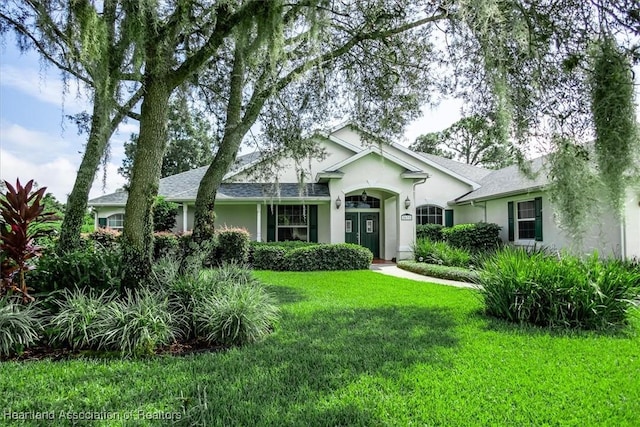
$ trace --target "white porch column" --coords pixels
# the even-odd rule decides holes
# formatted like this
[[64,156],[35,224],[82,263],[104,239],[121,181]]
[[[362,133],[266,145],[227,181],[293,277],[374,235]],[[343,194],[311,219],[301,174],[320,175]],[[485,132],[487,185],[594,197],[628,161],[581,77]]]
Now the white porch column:
[[99,227],[98,213],[97,210],[94,210],[94,228],[96,231]]
[[256,232],[256,239],[257,243],[262,241],[261,222],[261,205],[257,203],[256,208],[256,218],[257,223]]
[[182,205],[183,209],[183,218],[182,231],[185,232],[187,231],[188,223],[188,207],[186,202],[185,201]]

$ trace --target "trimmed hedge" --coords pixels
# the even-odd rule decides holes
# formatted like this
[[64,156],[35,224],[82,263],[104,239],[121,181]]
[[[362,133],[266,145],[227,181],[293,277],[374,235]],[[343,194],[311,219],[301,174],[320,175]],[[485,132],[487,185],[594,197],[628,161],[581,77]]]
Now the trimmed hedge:
[[478,274],[474,271],[458,267],[452,267],[405,260],[397,262],[398,268],[418,274],[431,277],[458,281],[470,283],[476,283],[478,279]]
[[450,227],[442,229],[442,233],[445,240],[451,245],[455,247],[464,249],[475,252],[494,249],[500,244],[499,233],[501,229],[499,225],[492,223],[486,223],[480,222],[473,224],[460,224]]
[[421,225],[416,225],[416,240],[428,239],[435,242],[444,240],[442,232],[444,226],[437,224],[425,224]]
[[247,263],[249,258],[249,252],[250,234],[245,228],[225,228],[216,232],[217,238],[218,254],[217,258],[220,263],[225,263],[233,262],[241,264]]
[[322,244],[294,249],[288,252],[284,257],[283,264],[283,268],[288,271],[317,271],[340,270],[363,270],[368,269],[373,259],[373,255],[370,250],[359,245],[342,243],[340,244]]
[[272,245],[260,245],[258,246],[253,246],[252,255],[252,264],[254,269],[261,270],[284,270],[284,259],[289,250],[284,247]]

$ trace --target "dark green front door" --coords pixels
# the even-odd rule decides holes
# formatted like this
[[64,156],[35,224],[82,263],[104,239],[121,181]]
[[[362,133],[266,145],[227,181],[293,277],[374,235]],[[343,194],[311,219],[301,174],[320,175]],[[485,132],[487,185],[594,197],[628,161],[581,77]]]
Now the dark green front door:
[[359,214],[355,212],[345,212],[345,242],[348,243],[360,244],[358,235],[359,229]]
[[375,212],[370,213],[366,212],[345,212],[345,242],[359,244],[371,250],[374,256],[378,258],[380,254],[379,247],[379,213]]

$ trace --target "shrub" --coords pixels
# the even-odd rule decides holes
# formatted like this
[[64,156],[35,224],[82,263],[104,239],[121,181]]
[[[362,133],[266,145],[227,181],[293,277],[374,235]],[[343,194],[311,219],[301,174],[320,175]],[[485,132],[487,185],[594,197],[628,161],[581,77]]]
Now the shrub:
[[176,216],[178,212],[178,204],[172,202],[166,201],[164,197],[157,196],[153,208],[153,220],[154,232],[168,232],[176,225]]
[[289,252],[286,248],[278,246],[265,246],[256,246],[254,247],[252,256],[253,260],[252,264],[254,269],[261,270],[276,270],[276,271],[284,269],[284,263],[285,255]]
[[220,287],[216,293],[205,297],[196,301],[193,313],[197,334],[202,337],[208,342],[229,345],[240,345],[252,343],[259,341],[270,332],[278,317],[279,309],[274,305],[272,297],[260,286],[234,284],[227,286]]
[[471,260],[471,254],[465,249],[453,247],[445,242],[435,242],[428,239],[422,239],[415,244],[414,251],[415,261],[448,266],[465,267],[469,267]]
[[443,241],[443,236],[442,231],[444,227],[439,224],[424,224],[422,225],[416,225],[416,240],[424,239],[428,239],[432,241]]
[[368,269],[373,259],[373,255],[370,250],[358,245],[357,244],[323,244],[295,249],[286,254],[284,260],[284,268],[289,271],[311,271],[334,270],[355,270]]
[[440,265],[429,264],[422,262],[417,262],[404,260],[397,263],[398,268],[415,273],[427,276],[470,283],[476,283],[478,279],[478,274],[474,271],[458,267],[452,267]]
[[178,254],[180,247],[180,243],[177,235],[173,233],[169,232],[155,232],[153,236],[154,248],[154,259],[158,259],[169,256],[174,256]]
[[0,354],[7,356],[16,353],[20,353],[25,349],[37,342],[42,331],[44,314],[42,310],[34,304],[22,304],[15,300],[5,296],[6,297],[0,298]]
[[68,252],[63,255],[58,254],[53,251],[48,252],[40,258],[35,270],[28,274],[37,292],[49,292],[62,289],[72,289],[76,287],[81,289],[85,287],[104,290],[118,288],[120,284],[120,269],[122,260],[119,250],[90,246],[86,248]]
[[7,192],[0,197],[0,216],[2,220],[0,224],[0,297],[7,292],[16,292],[21,294],[24,302],[32,301],[33,297],[29,295],[26,280],[26,273],[33,268],[32,261],[40,255],[40,247],[35,244],[35,239],[46,234],[49,230],[46,224],[56,219],[52,213],[44,212],[45,208],[43,199],[46,186],[32,193],[34,181],[30,180],[24,187],[17,179],[15,189],[9,182],[5,181]]
[[487,314],[516,322],[524,322],[542,326],[593,329],[603,329],[613,325],[620,325],[626,322],[628,312],[633,306],[633,299],[637,297],[640,291],[640,274],[626,268],[621,262],[612,260],[600,260],[596,253],[584,261],[570,255],[564,255],[560,258],[540,251],[529,253],[520,248],[507,248],[486,262],[480,274],[480,281]]
[[235,262],[243,264],[248,262],[250,235],[246,229],[238,228],[224,228],[217,232],[219,260],[221,262]]
[[97,338],[99,348],[107,350],[115,350],[126,356],[140,356],[153,354],[158,346],[167,345],[176,339],[182,337],[188,329],[187,320],[179,305],[169,299],[166,293],[143,288],[134,293],[128,291],[124,297],[113,300],[100,311],[94,323],[98,333]]
[[497,247],[500,243],[499,234],[501,227],[496,224],[490,223],[481,223],[471,224],[459,224],[448,228],[444,228],[442,232],[444,239],[452,246],[473,251],[478,251],[489,250]]
[[100,294],[94,289],[79,290],[76,286],[74,290],[65,289],[53,300],[59,310],[50,318],[49,325],[53,331],[51,338],[52,344],[62,344],[67,345],[73,349],[81,349],[97,348],[99,331],[96,327],[96,321],[104,309],[114,298],[115,294],[104,291]]
[[113,249],[117,247],[121,234],[121,232],[117,230],[109,228],[99,228],[88,234],[88,239],[98,244],[104,248],[109,249]]

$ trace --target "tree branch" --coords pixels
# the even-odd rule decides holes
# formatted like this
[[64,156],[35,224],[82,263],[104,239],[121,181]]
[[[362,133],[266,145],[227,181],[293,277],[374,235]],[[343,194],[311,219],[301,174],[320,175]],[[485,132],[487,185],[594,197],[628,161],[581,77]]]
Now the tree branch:
[[203,46],[194,54],[185,60],[172,74],[170,80],[170,87],[174,88],[181,84],[188,76],[196,72],[212,55],[222,43],[224,39],[238,23],[258,13],[260,9],[264,6],[263,2],[259,0],[249,2],[243,6],[238,11],[231,15],[227,13],[224,6],[217,7],[217,15],[223,15],[217,21],[211,36]]
[[74,76],[88,85],[92,87],[94,86],[93,80],[83,75],[69,66],[62,63],[52,56],[47,50],[43,43],[39,40],[23,25],[17,22],[0,11],[0,19],[4,20],[12,26],[16,31],[30,39],[33,44],[40,54],[62,71],[66,72]]

